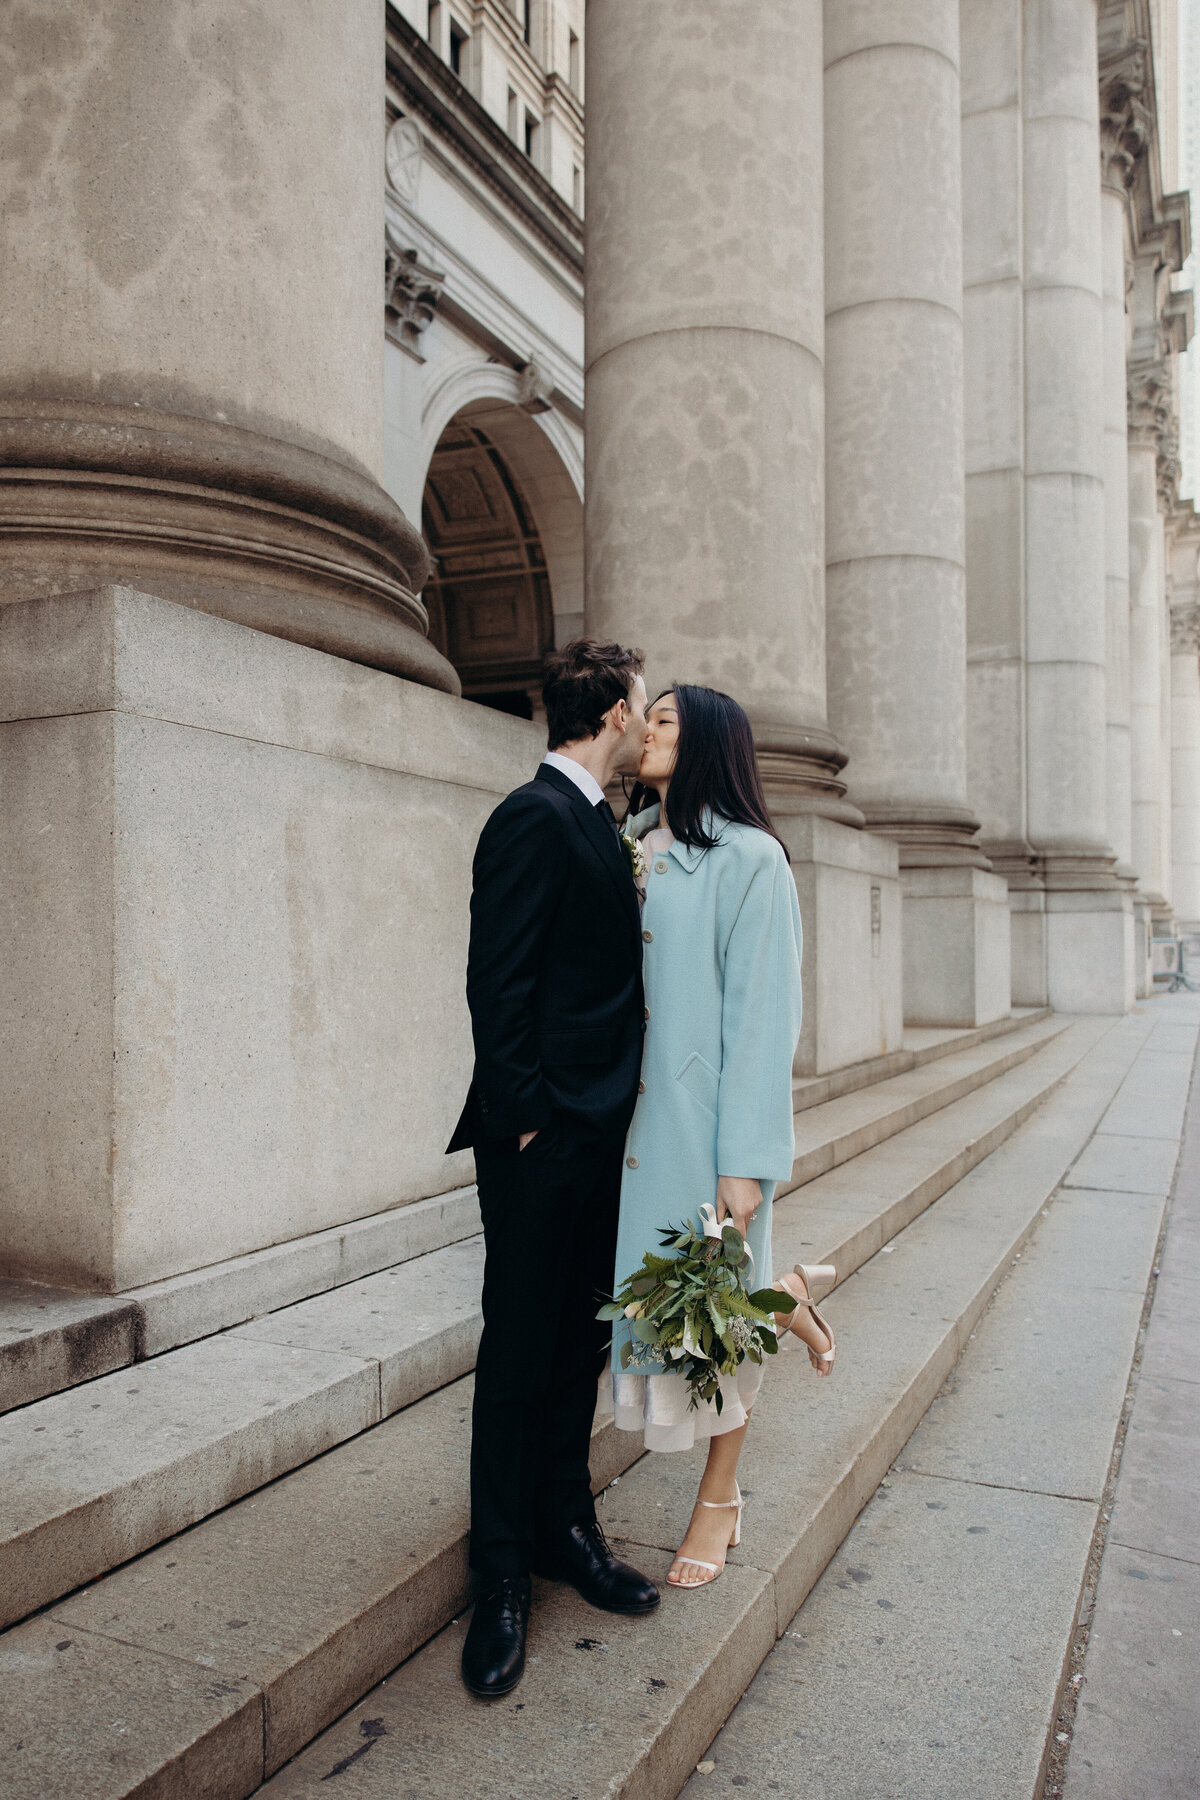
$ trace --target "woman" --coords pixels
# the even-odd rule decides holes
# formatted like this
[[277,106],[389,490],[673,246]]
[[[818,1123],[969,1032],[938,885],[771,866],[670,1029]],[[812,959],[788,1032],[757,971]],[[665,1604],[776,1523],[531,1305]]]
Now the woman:
[[[659,1242],[660,1228],[684,1221],[708,1200],[743,1232],[754,1260],[752,1286],[771,1284],[771,1199],[776,1182],[790,1176],[793,1159],[792,1063],[801,1021],[801,920],[788,858],[768,818],[747,715],[730,697],[709,688],[677,684],[650,707],[645,746],[624,832],[641,842],[646,1030],[639,1097],[626,1146],[614,1290]],[[745,1360],[735,1376],[722,1376],[722,1411],[710,1402],[690,1411],[683,1377],[658,1367],[622,1372],[619,1356],[630,1329],[618,1324],[612,1345],[616,1423],[622,1429],[643,1431],[649,1450],[687,1449],[706,1437],[710,1448],[692,1520],[667,1578],[676,1587],[704,1586],[722,1571],[727,1550],[739,1542],[742,1502],[735,1471],[763,1367]],[[809,1278],[833,1282],[833,1270],[801,1270],[777,1283],[797,1304],[775,1320],[801,1337],[819,1373],[830,1372],[834,1336],[813,1306]]]

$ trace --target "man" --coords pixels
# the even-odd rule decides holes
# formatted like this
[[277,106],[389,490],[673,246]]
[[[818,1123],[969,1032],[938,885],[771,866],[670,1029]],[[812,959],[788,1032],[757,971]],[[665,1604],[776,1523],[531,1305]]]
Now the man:
[[607,1331],[594,1320],[600,1294],[611,1292],[624,1138],[636,1101],[644,1026],[639,909],[631,870],[602,789],[619,773],[637,771],[646,727],[641,653],[616,645],[577,641],[550,656],[544,690],[550,749],[534,779],[508,796],[485,824],[474,859],[467,989],[475,1048],[474,1078],[449,1150],[474,1145],[485,1240],[484,1327],[477,1362],[473,1416],[470,1559],[477,1597],[461,1660],[464,1683],[477,1697],[498,1698],[513,1691],[523,1674],[532,1571],[571,1583],[593,1605],[619,1613],[649,1613],[660,1600],[653,1583],[613,1556],[596,1519],[588,1464],[591,1427]]

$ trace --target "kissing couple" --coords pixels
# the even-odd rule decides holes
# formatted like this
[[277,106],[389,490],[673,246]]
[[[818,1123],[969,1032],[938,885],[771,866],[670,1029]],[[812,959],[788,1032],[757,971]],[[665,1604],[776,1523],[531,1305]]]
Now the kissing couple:
[[[467,989],[476,1058],[469,1094],[449,1149],[474,1146],[486,1265],[472,1421],[470,1562],[476,1598],[461,1661],[469,1692],[486,1700],[510,1694],[523,1675],[533,1573],[572,1585],[590,1605],[619,1614],[650,1614],[661,1602],[654,1582],[614,1556],[596,1517],[588,1462],[592,1422],[611,1331],[595,1315],[671,1224],[696,1220],[706,1204],[745,1235],[759,1288],[774,1284],[788,1296],[774,1327],[800,1336],[819,1375],[832,1368],[834,1336],[814,1304],[833,1271],[798,1270],[771,1283],[771,1198],[793,1165],[792,1064],[801,1024],[801,918],[789,861],[767,813],[748,717],[732,698],[708,687],[674,684],[648,706],[640,652],[581,639],[550,655],[544,687],[549,749],[533,780],[508,795],[484,825],[474,859]],[[740,1537],[742,1504],[736,1469],[763,1366],[749,1360],[721,1379],[721,1396],[691,1409],[684,1377],[664,1367],[620,1368],[621,1325],[612,1340],[615,1420],[658,1451],[710,1446],[694,1512],[666,1582],[683,1590],[715,1580]],[[619,776],[636,777],[622,832],[604,793]]]

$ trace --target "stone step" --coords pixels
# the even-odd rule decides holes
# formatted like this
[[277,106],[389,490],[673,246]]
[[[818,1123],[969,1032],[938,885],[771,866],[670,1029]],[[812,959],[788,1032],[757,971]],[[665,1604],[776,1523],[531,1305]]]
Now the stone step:
[[[280,1795],[327,1791],[315,1782],[339,1762],[346,1791],[560,1794],[563,1759],[581,1770],[579,1793],[673,1794],[747,1683],[936,1390],[1010,1254],[1095,1123],[1137,1047],[1136,1022],[1091,1021],[1070,1028],[1083,1062],[1064,1080],[1061,1066],[1046,1072],[1053,1097],[1008,1143],[842,1286],[829,1305],[842,1341],[856,1349],[819,1389],[802,1354],[780,1356],[756,1424],[755,1457],[765,1476],[752,1480],[754,1533],[719,1585],[701,1595],[675,1596],[638,1636],[627,1623],[589,1612],[560,1589],[539,1611],[534,1658],[519,1704],[485,1712],[503,1740],[528,1710],[542,1721],[500,1756],[531,1757],[530,1769],[494,1767],[474,1709],[465,1709],[454,1667],[461,1627],[433,1641],[358,1714],[334,1729],[335,1752],[316,1745],[269,1790]],[[467,1384],[459,1381],[102,1580],[1,1640],[22,1680],[13,1700],[40,1754],[70,1731],[57,1704],[79,1690],[54,1643],[107,1662],[100,1732],[142,1680],[133,1659],[162,1659],[190,1675],[189,1704],[158,1745],[138,1743],[139,1764],[202,1770],[181,1791],[241,1796],[449,1618],[463,1601]],[[640,1461],[606,1499],[608,1528],[642,1545],[635,1554],[661,1574],[682,1531],[695,1482],[691,1458]],[[209,1741],[222,1735],[241,1745],[218,1782]],[[229,1709],[242,1704],[259,1729],[256,1765],[250,1726],[238,1738]],[[381,1788],[356,1785],[384,1762]],[[466,1734],[465,1764],[452,1750],[458,1729]],[[399,1693],[404,1722],[384,1715]],[[415,1759],[399,1775],[393,1752]],[[796,1209],[820,1183],[781,1206]],[[130,1788],[97,1787],[97,1800]],[[888,1146],[903,1161],[905,1139]],[[207,1706],[207,1727],[191,1722]]]
[[1012,1033],[1054,1015],[1050,1007],[1015,1008],[1004,1018],[979,1027],[904,1028],[902,1047],[892,1052],[815,1077],[798,1077],[793,1083],[794,1106],[797,1111],[803,1110],[954,1053]]
[[[478,1340],[482,1243],[477,1236],[30,1405],[0,1421],[0,1454],[7,1472],[0,1494],[0,1626],[11,1623],[471,1370]],[[811,1183],[794,1221],[788,1202],[781,1205],[782,1261],[812,1260],[807,1223],[825,1206],[829,1222],[819,1260],[835,1260],[846,1274],[1010,1132],[1080,1054],[1098,1025],[1057,1020],[1015,1035],[1001,1051],[986,1046],[940,1063],[946,1079],[937,1087],[921,1072],[892,1079],[906,1085],[873,1105],[867,1093],[828,1103],[834,1117],[826,1162],[839,1164],[820,1192]],[[947,1120],[940,1134],[929,1118],[920,1127],[930,1140],[909,1139],[893,1170],[874,1143],[847,1212],[844,1169],[850,1143],[905,1129],[905,1117],[991,1077],[974,1097],[983,1106]],[[812,1141],[825,1107],[805,1115],[811,1161],[822,1147]]]
[[[0,1280],[0,1414],[141,1360],[146,1359],[463,1240],[479,1230],[478,1206],[474,1187],[465,1187],[109,1297]],[[999,1022],[972,1030],[923,1030],[906,1032],[904,1048],[888,1056],[794,1085],[797,1111],[807,1111],[949,1057],[957,1057],[1001,1037],[1013,1037],[1027,1051],[1029,1029],[1050,1018],[1049,1009],[1024,1009]],[[855,1122],[885,1126],[868,1105],[846,1110],[847,1130],[831,1154],[853,1154]],[[887,1090],[905,1105],[882,1108],[882,1120],[902,1118],[914,1100],[927,1105],[940,1086],[936,1080],[906,1095]],[[986,1059],[972,1072],[981,1081],[1005,1062]],[[811,1155],[794,1177],[807,1180]],[[801,1133],[807,1150],[813,1147],[812,1129]]]
[[956,1050],[937,1059],[797,1113],[795,1121],[796,1149],[791,1181],[780,1185],[784,1193],[859,1155],[1021,1064],[1067,1029],[1068,1019],[1049,1015],[997,1039],[989,1039],[964,1050]]
[[149,1358],[314,1295],[466,1239],[480,1230],[477,1197],[472,1185],[110,1297],[0,1280],[0,1414],[134,1362]]
[[[465,1239],[480,1229],[475,1189],[470,1186],[108,1298],[12,1282],[0,1282],[0,1413],[342,1286]],[[989,1080],[1063,1027],[1045,1010],[1029,1010],[975,1031],[909,1032],[902,1052],[795,1086],[798,1111],[810,1114],[800,1125],[795,1183],[856,1152],[856,1146],[878,1140],[971,1085]],[[945,1064],[941,1072],[904,1080],[936,1060]],[[849,1103],[830,1116],[824,1109],[827,1102],[849,1095]],[[1007,1040],[1001,1049],[983,1049],[999,1038]]]
[[[1088,1139],[1146,1036],[1146,1022],[1132,1019],[1107,1031],[1034,1118],[856,1274],[827,1303],[846,1355],[830,1382],[817,1384],[801,1350],[786,1352],[771,1370],[746,1451],[746,1536],[718,1584],[691,1594],[666,1591],[661,1611],[648,1621],[627,1621],[589,1612],[568,1589],[539,1584],[526,1681],[510,1702],[485,1709],[465,1704],[456,1671],[466,1620],[445,1630],[263,1786],[263,1800],[318,1800],[335,1774],[342,1800],[381,1800],[399,1793],[444,1792],[463,1800],[505,1797],[664,1800],[680,1791],[733,1706],[812,1588],[957,1361],[990,1298],[1040,1221],[1044,1207]],[[685,1528],[695,1490],[698,1458],[645,1457],[604,1498],[605,1526],[631,1559],[662,1578]],[[739,1773],[748,1792],[792,1794],[804,1790],[804,1712],[799,1714],[761,1788]],[[869,1800],[890,1789],[857,1786],[826,1771],[822,1787]],[[758,1715],[759,1739],[780,1736],[779,1720]],[[842,1688],[842,1709],[852,1736],[855,1695]],[[826,1664],[817,1678],[836,1682],[840,1671]]]

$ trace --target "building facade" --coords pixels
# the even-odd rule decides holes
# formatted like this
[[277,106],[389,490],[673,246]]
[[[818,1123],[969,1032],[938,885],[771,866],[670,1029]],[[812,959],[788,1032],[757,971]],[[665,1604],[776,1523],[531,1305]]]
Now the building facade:
[[1118,1014],[1151,989],[1154,937],[1200,926],[1200,520],[1179,495],[1179,360],[1191,337],[1189,202],[1174,190],[1176,43],[1150,0],[786,0],[628,8],[575,0],[444,0],[257,8],[253,22],[209,0],[210,35],[124,5],[43,3],[19,33],[6,107],[25,154],[5,162],[9,331],[0,350],[0,631],[4,634],[5,908],[18,949],[6,972],[0,1268],[110,1292],[213,1268],[213,1322],[245,1261],[276,1245],[299,1268],[323,1234],[461,1188],[471,1159],[443,1155],[471,1063],[462,987],[471,848],[486,813],[537,762],[540,673],[548,650],[584,630],[644,646],[650,683],[709,681],[744,701],[802,902],[807,946],[800,1074],[820,1074],[895,1052],[905,1026],[984,1026],[1022,1005]]

